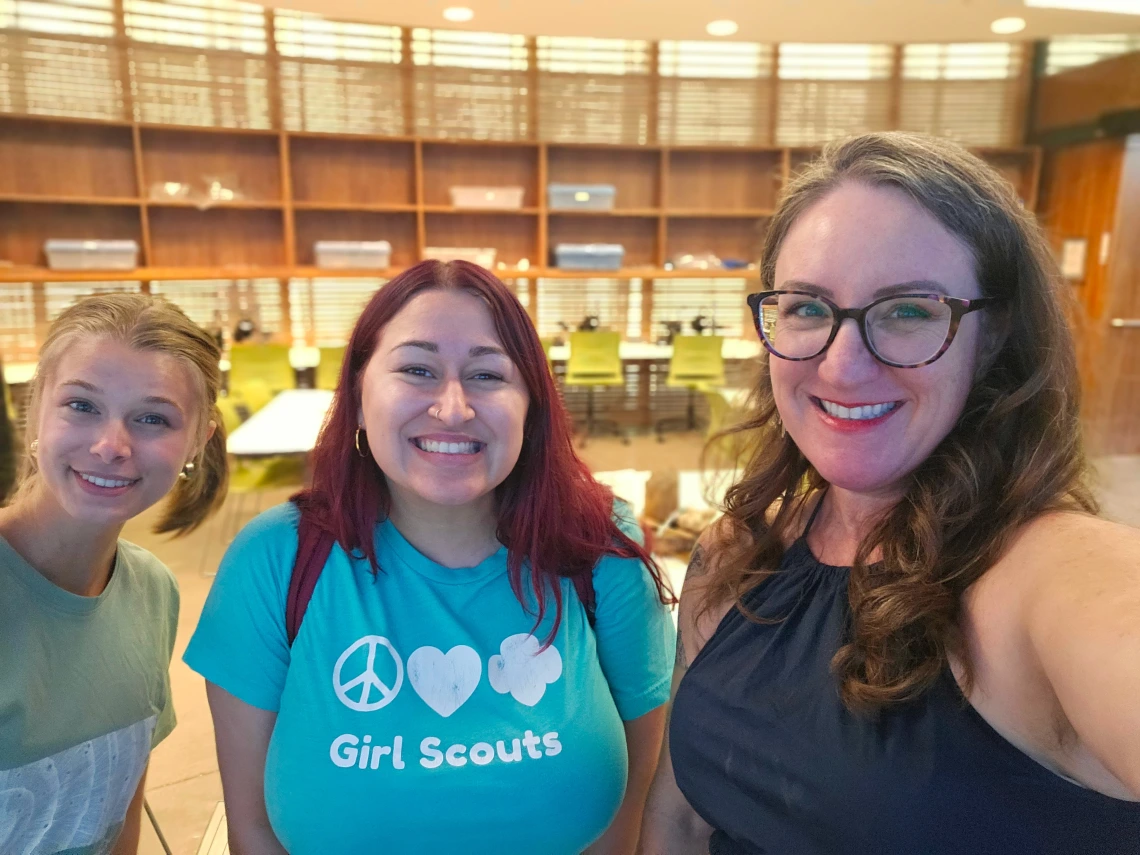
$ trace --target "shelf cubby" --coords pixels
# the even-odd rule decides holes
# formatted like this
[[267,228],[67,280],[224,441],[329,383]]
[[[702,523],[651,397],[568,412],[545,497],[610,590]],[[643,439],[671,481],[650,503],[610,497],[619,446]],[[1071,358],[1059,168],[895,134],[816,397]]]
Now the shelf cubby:
[[426,213],[425,218],[426,231],[425,247],[494,247],[497,251],[496,260],[510,266],[516,265],[524,257],[532,265],[540,264],[538,242],[538,217],[499,213]]
[[289,140],[289,156],[293,198],[296,203],[315,203],[347,206],[414,206],[416,201],[415,172],[415,144],[408,141],[384,141],[373,139],[347,139],[339,137],[300,136]]
[[46,266],[44,243],[50,239],[100,240],[135,240],[142,248],[142,234],[140,212],[138,206],[101,205],[83,206],[67,204],[0,202],[0,257],[15,265]]
[[768,219],[746,216],[734,218],[720,217],[713,219],[701,217],[676,217],[670,216],[667,228],[666,257],[670,258],[679,253],[693,254],[711,252],[721,259],[730,259],[752,262],[759,258]]
[[136,178],[132,132],[129,127],[0,117],[0,195],[88,199],[94,198],[135,199],[139,196]]
[[416,219],[414,213],[396,213],[357,211],[313,211],[300,210],[295,213],[296,253],[298,265],[315,265],[314,242],[327,240],[370,241],[387,240],[392,246],[391,265],[396,268],[414,265],[418,260],[416,241]]
[[522,205],[526,208],[535,208],[539,205],[540,190],[538,183],[538,147],[533,145],[504,143],[488,144],[425,142],[422,147],[423,171],[423,202],[425,206],[452,207],[450,188],[456,186],[518,186],[524,189]]
[[218,180],[239,194],[238,202],[281,202],[282,198],[279,138],[255,134],[159,129],[147,127],[141,130],[142,153],[143,196],[149,198],[151,186],[168,182],[184,183],[203,191],[209,181]]
[[770,210],[775,207],[783,182],[783,152],[778,150],[743,151],[702,149],[697,151],[674,150],[669,153],[666,208],[671,212],[677,211],[724,214]]
[[157,267],[223,267],[266,265],[281,265],[285,263],[285,239],[281,212],[269,210],[250,210],[221,208],[202,211],[194,208],[166,207],[150,207],[149,212],[151,247],[151,264]]
[[615,209],[619,211],[634,209],[658,209],[661,205],[661,151],[654,148],[636,148],[550,145],[547,155],[547,174],[549,183],[594,184],[611,184],[616,188]]
[[571,213],[559,212],[550,214],[548,223],[549,247],[552,255],[556,244],[563,243],[579,244],[600,243],[620,243],[625,247],[624,263],[625,267],[660,266],[663,260],[660,256],[658,242],[658,217],[613,217],[607,218]]

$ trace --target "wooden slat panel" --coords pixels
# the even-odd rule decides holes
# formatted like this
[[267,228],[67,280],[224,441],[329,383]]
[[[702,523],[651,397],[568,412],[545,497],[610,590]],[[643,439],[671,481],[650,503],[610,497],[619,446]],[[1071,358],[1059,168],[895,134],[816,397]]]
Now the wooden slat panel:
[[48,282],[43,285],[47,310],[47,321],[52,322],[65,309],[82,297],[95,294],[116,293],[139,293],[141,283],[129,281],[116,281],[110,280],[101,282],[71,283]]
[[280,70],[284,127],[289,130],[400,135],[412,132],[406,124],[400,63],[402,55],[400,27],[332,21],[312,14],[280,10],[275,13],[275,37],[281,59]]
[[280,67],[284,127],[288,130],[317,131],[321,132],[402,135],[411,131],[405,125],[405,111],[402,95],[401,73],[400,66],[282,59]]
[[653,285],[652,337],[656,338],[667,334],[666,321],[683,323],[682,333],[692,334],[691,322],[699,315],[711,317],[717,325],[717,333],[729,338],[736,338],[752,334],[752,328],[743,324],[748,312],[745,297],[754,283],[744,279],[655,279]]
[[305,343],[315,346],[339,346],[345,344],[363,307],[372,296],[387,280],[377,278],[349,279],[314,279],[290,279],[290,300],[293,340],[298,343]]
[[819,144],[838,137],[872,131],[889,129],[892,53],[890,46],[861,44],[839,45],[781,44],[779,58],[779,103],[776,143],[790,146]]
[[221,329],[229,339],[239,320],[252,320],[257,330],[274,339],[283,331],[283,315],[279,283],[277,279],[233,280],[210,280],[164,281],[151,283],[151,293],[162,296],[179,306],[195,322],[212,333]]
[[163,46],[155,47],[133,44],[129,51],[134,73],[132,82],[135,101],[136,120],[145,123],[259,129],[270,129],[268,68],[265,58],[232,54],[224,54]]
[[13,283],[0,286],[0,355],[5,363],[31,362],[36,360],[38,346],[35,333],[35,314],[33,288],[31,283]]
[[1024,61],[1024,47],[1018,44],[1002,43],[968,43],[939,45],[921,44],[906,45],[904,49],[898,125],[899,129],[928,133],[953,139],[967,145],[1014,145],[1021,142],[1024,118],[1020,95],[1019,72]]
[[639,338],[642,291],[642,280],[623,280],[584,277],[580,279],[538,279],[536,325],[541,336],[561,335],[576,328],[587,315],[597,315],[601,328],[621,332],[625,338]]
[[637,144],[648,143],[650,136],[650,120],[657,107],[650,104],[651,86],[648,42],[641,41],[540,36],[537,40],[537,55],[539,66],[539,125],[541,138],[553,142],[591,142]]
[[110,38],[51,36],[6,29],[0,33],[0,112],[107,120],[121,120],[127,118],[124,105],[124,87],[120,77],[120,51]]
[[412,37],[414,72],[416,134],[428,137],[464,139],[522,140],[530,137],[530,100],[527,94],[527,52],[524,37],[515,35],[416,29]]
[[662,41],[659,51],[658,141],[675,145],[715,143],[761,145],[771,140],[770,78],[772,73],[772,47],[767,45],[743,43]]

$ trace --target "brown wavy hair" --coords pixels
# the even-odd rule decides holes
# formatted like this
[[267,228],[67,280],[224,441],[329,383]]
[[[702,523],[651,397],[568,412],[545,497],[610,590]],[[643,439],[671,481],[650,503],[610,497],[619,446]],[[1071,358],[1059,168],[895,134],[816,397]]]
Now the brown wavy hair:
[[25,440],[24,468],[16,498],[30,490],[38,475],[37,458],[29,451],[37,433],[43,394],[64,352],[80,338],[93,337],[115,340],[137,350],[164,353],[177,359],[189,369],[200,407],[195,416],[195,428],[200,439],[204,438],[211,420],[216,428],[195,461],[192,477],[177,480],[153,531],[181,536],[194,530],[224,503],[228,482],[225,426],[216,404],[221,386],[220,351],[212,336],[190,320],[180,308],[162,298],[139,294],[113,293],[86,297],[64,310],[52,324],[40,351],[36,373],[31,384]]
[[[832,144],[789,186],[767,230],[761,265],[762,290],[774,289],[775,264],[787,232],[803,213],[842,184],[856,182],[902,190],[970,248],[983,296],[1005,298],[1004,309],[986,320],[990,352],[984,353],[962,413],[950,433],[910,477],[904,496],[867,534],[858,547],[849,583],[851,617],[847,638],[831,662],[844,704],[854,711],[870,711],[919,697],[946,669],[950,653],[965,665],[967,686],[971,676],[958,631],[963,592],[1000,558],[1022,526],[1044,513],[1062,509],[1098,511],[1087,484],[1079,418],[1079,386],[1074,346],[1063,310],[1061,284],[1052,255],[1032,214],[1024,209],[1012,186],[990,167],[955,143],[919,135],[877,132]],[[747,614],[742,597],[777,572],[786,544],[798,534],[806,509],[828,485],[789,437],[780,435],[767,354],[763,355],[751,417],[731,430],[770,437],[748,458],[741,480],[727,492],[724,536],[714,543],[703,608],[730,601]],[[872,566],[868,558],[879,548],[883,559]]]

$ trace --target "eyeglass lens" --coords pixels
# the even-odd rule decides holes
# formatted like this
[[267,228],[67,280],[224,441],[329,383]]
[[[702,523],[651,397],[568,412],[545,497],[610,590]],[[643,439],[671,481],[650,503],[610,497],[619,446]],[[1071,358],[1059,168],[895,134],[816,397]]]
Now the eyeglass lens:
[[[875,303],[864,319],[867,341],[874,353],[884,360],[902,365],[916,365],[932,359],[945,343],[952,321],[952,311],[949,305],[934,299],[909,296],[902,296]],[[811,358],[822,352],[831,336],[835,320],[834,312],[828,303],[805,294],[781,293],[764,298],[760,305],[760,331],[767,343],[778,355],[793,359]]]

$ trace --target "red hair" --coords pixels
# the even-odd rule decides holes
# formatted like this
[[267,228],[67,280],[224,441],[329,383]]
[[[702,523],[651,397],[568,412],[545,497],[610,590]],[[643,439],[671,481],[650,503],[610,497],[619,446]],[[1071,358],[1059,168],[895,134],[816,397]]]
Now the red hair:
[[650,571],[662,603],[675,602],[657,566],[645,549],[620,530],[613,518],[613,491],[596,481],[573,449],[571,422],[555,386],[537,332],[519,301],[499,279],[482,267],[466,262],[425,261],[403,272],[377,291],[363,310],[351,334],[331,407],[312,455],[313,484],[293,499],[349,553],[367,558],[374,573],[380,570],[375,551],[375,528],[390,512],[391,493],[372,455],[359,456],[354,445],[363,374],[386,324],[415,296],[429,290],[459,290],[481,297],[489,310],[501,345],[521,374],[530,397],[519,458],[509,476],[496,488],[498,540],[507,547],[509,581],[516,596],[525,607],[523,568],[530,564],[529,584],[537,605],[536,627],[541,623],[552,596],[556,613],[550,640],[561,622],[563,603],[559,579],[588,577],[604,555],[638,559]]

